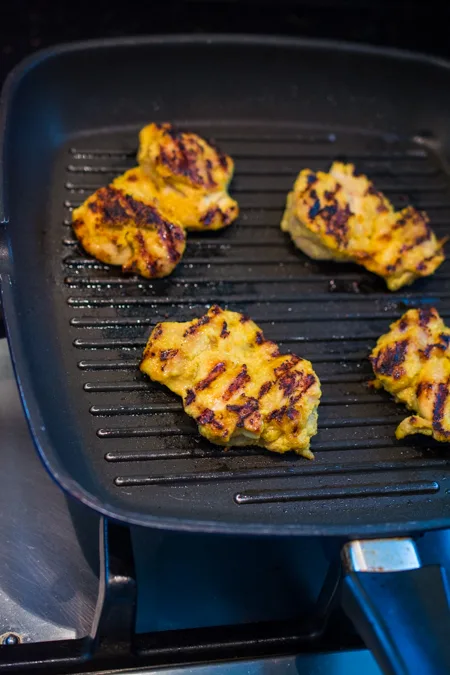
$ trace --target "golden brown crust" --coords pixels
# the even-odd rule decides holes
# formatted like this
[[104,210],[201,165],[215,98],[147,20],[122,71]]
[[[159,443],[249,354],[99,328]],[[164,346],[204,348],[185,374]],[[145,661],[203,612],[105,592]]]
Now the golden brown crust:
[[449,397],[450,375],[450,329],[445,326],[436,309],[432,308],[408,310],[402,318],[391,325],[388,333],[380,337],[370,357],[377,383],[395,396],[398,401],[406,404],[408,408],[416,413],[402,421],[396,432],[397,439],[407,435],[417,433],[433,436],[437,441],[450,442],[450,401]]
[[154,187],[153,195],[163,211],[183,224],[187,229],[204,230],[213,230],[226,227],[237,218],[239,211],[237,202],[228,195],[228,187],[233,175],[234,167],[233,160],[196,134],[178,131],[170,123],[160,124],[153,123],[143,128],[140,133],[140,141],[138,160],[143,171]]
[[317,431],[317,409],[321,393],[320,383],[309,362],[293,354],[281,355],[276,344],[265,339],[262,332],[255,323],[243,315],[213,306],[204,316],[187,323],[165,322],[157,325],[150,336],[141,365],[141,370],[182,397],[186,412],[196,419],[201,433],[213,442],[222,445],[259,445],[273,451],[282,453],[291,450],[310,458],[314,457],[309,449],[310,439]]
[[430,227],[427,215],[411,207],[395,212],[389,200],[363,175],[355,176],[354,165],[335,162],[328,173],[303,170],[296,180],[293,191],[288,196],[287,205],[281,225],[282,230],[289,232],[297,246],[311,257],[318,259],[334,259],[340,261],[352,261],[385,278],[389,290],[396,290],[420,277],[431,275],[444,259],[443,246],[444,240],[438,241]]
[[[99,189],[73,212],[73,229],[85,250],[103,262],[115,265],[121,265],[124,271],[137,273],[148,278],[162,277],[170,274],[181,259],[186,245],[186,236],[183,228],[163,217],[154,204],[137,199],[123,190],[111,185]],[[131,179],[129,192],[136,188],[137,172],[130,173]]]

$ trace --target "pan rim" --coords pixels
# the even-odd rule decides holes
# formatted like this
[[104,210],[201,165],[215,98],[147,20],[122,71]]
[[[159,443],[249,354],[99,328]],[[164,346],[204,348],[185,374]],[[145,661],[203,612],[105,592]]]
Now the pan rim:
[[[426,530],[442,529],[450,526],[450,518],[444,517],[426,521],[414,520],[406,522],[375,523],[346,525],[295,523],[281,525],[261,522],[238,523],[234,521],[200,520],[188,517],[162,516],[147,514],[120,506],[113,506],[104,502],[71,478],[62,466],[45,432],[40,412],[40,407],[25,369],[26,360],[21,345],[19,323],[12,292],[13,279],[0,256],[0,278],[7,336],[15,374],[25,414],[35,446],[47,472],[63,491],[104,516],[128,524],[180,531],[246,535],[311,536],[327,535],[344,538],[369,537],[417,533]],[[114,47],[193,44],[204,45],[251,45],[264,47],[268,46],[295,49],[330,50],[380,56],[390,59],[414,61],[450,70],[450,60],[411,51],[340,41],[241,34],[208,34],[202,35],[168,34],[166,35],[100,39],[61,44],[40,50],[25,58],[11,70],[5,81],[0,98],[0,223],[7,224],[7,181],[2,169],[6,131],[15,90],[26,73],[49,59],[65,53]]]
[[352,53],[361,53],[392,58],[424,62],[441,68],[450,69],[450,60],[422,52],[391,47],[382,47],[364,43],[340,40],[329,40],[325,39],[277,36],[268,34],[208,33],[202,34],[166,33],[161,35],[131,36],[115,38],[101,38],[70,42],[65,42],[40,49],[25,57],[13,67],[7,76],[2,91],[2,97],[6,93],[11,81],[23,75],[25,71],[54,56],[65,53],[113,47],[143,46],[148,45],[191,44],[221,45],[225,44],[267,46],[290,48],[329,49]]

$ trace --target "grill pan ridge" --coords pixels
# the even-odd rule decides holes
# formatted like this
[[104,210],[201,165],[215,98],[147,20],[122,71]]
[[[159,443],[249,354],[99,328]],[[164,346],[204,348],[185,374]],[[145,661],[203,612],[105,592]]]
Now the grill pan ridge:
[[[393,294],[385,289],[384,282],[356,266],[314,262],[298,251],[279,227],[287,193],[301,167],[326,170],[334,159],[353,161],[400,208],[410,203],[427,211],[438,237],[447,234],[450,211],[449,175],[437,144],[408,133],[379,132],[363,126],[292,120],[294,116],[272,119],[220,117],[187,118],[154,111],[155,121],[170,120],[213,141],[234,158],[236,167],[231,193],[240,202],[240,219],[223,232],[190,233],[185,256],[172,276],[149,282],[89,258],[78,246],[71,227],[71,213],[89,194],[135,164],[137,131],[145,118],[131,124],[125,111],[123,123],[102,128],[95,124],[58,141],[52,155],[45,226],[41,216],[35,226],[44,228],[36,252],[52,290],[44,316],[53,328],[38,325],[37,333],[46,363],[48,404],[39,426],[55,446],[67,439],[67,450],[57,450],[57,467],[40,441],[35,412],[28,417],[49,470],[65,488],[106,514],[140,524],[197,529],[316,534],[328,532],[351,534],[419,530],[423,516],[436,528],[448,522],[450,511],[446,483],[449,465],[444,448],[419,437],[396,442],[393,431],[406,412],[385,393],[368,388],[371,370],[367,357],[377,338],[409,307],[436,305],[443,319],[450,320],[450,261],[446,261],[434,276]],[[291,454],[281,456],[254,448],[221,449],[208,443],[183,411],[180,399],[139,373],[138,364],[149,333],[158,320],[192,320],[213,303],[249,314],[282,349],[311,360],[324,388],[319,414],[319,432],[311,444],[317,459],[312,463]],[[19,361],[30,340],[22,336],[14,348],[18,325],[6,313],[20,385],[29,377],[35,391],[44,371],[31,360],[25,369]],[[2,275],[5,307],[24,298],[18,279],[7,285]],[[49,417],[51,398],[61,406],[59,423]],[[25,305],[20,320],[27,322]]]

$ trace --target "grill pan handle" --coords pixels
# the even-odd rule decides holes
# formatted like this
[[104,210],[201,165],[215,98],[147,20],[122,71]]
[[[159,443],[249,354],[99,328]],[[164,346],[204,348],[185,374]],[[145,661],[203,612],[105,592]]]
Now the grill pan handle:
[[350,542],[343,547],[341,555],[344,571],[342,602],[344,609],[386,675],[445,675],[450,673],[450,615],[448,583],[445,573],[440,566],[422,566],[414,541],[407,538],[395,539],[382,539]]
[[6,239],[6,233],[5,229],[6,225],[6,221],[3,215],[1,201],[0,204],[0,338],[5,337],[5,327],[3,319],[1,284],[4,280],[4,276],[8,266],[9,254]]

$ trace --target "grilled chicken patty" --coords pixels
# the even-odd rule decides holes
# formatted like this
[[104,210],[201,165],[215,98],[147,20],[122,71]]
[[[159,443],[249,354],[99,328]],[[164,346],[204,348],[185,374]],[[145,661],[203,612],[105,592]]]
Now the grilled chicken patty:
[[79,207],[73,211],[73,229],[82,246],[87,252],[103,262],[114,265],[121,265],[124,271],[137,273],[148,278],[164,277],[172,272],[181,259],[186,245],[186,237],[184,229],[174,221],[163,217],[147,187],[147,181],[138,167],[115,179],[111,185],[99,189],[93,194]]
[[314,259],[357,263],[385,279],[389,289],[395,291],[419,278],[432,274],[444,260],[443,241],[438,241],[430,227],[427,215],[411,207],[396,212],[387,198],[363,175],[356,176],[354,165],[334,162],[329,173],[315,172],[308,169],[301,171],[287,199],[286,209],[281,224],[281,230],[289,232],[297,247]]
[[320,382],[310,362],[292,354],[282,355],[275,343],[267,340],[256,324],[244,315],[212,306],[204,316],[189,322],[160,322],[151,333],[140,368],[153,380],[164,384],[183,398],[184,410],[198,422],[200,433],[213,443],[226,446],[247,445],[258,445],[281,454],[291,450],[312,460],[313,455],[309,448],[311,438],[317,431],[317,410],[321,394]]
[[138,161],[144,173],[150,181],[154,197],[162,210],[169,218],[173,217],[187,229],[198,230],[216,230],[227,226],[237,218],[239,211],[237,202],[228,195],[228,187],[233,175],[234,167],[233,159],[224,154],[196,134],[177,131],[169,123],[148,125],[141,130]]
[[435,308],[429,309],[413,309],[406,312],[401,319],[392,324],[388,333],[380,337],[370,357],[376,379],[374,383],[375,387],[383,387],[399,401],[416,413],[402,421],[396,431],[396,437],[400,439],[408,435],[419,433],[431,436],[438,441],[446,442],[450,441],[450,329],[446,327]]

